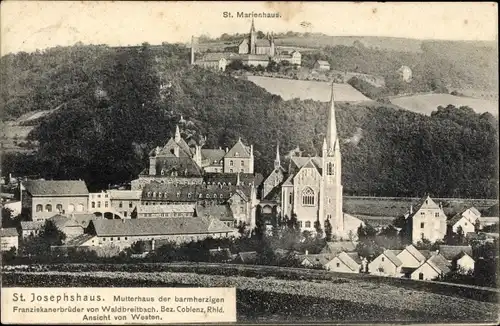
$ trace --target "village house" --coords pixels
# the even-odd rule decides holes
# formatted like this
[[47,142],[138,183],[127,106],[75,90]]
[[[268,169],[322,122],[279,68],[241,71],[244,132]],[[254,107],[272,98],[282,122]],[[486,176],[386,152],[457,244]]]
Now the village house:
[[416,268],[420,266],[431,256],[431,252],[428,250],[419,250],[414,246],[410,244],[403,249],[396,257],[402,262],[401,271],[404,276],[409,278]]
[[368,270],[370,274],[384,276],[401,277],[401,269],[403,264],[397,256],[402,250],[385,250],[383,253],[376,257],[373,261],[368,264]]
[[31,216],[31,220],[36,221],[43,221],[57,214],[66,214],[75,212],[80,213],[88,211],[89,192],[84,181],[64,180],[31,180],[22,182],[21,187],[21,194],[22,210],[27,212]]
[[411,229],[412,243],[416,244],[423,239],[426,239],[433,242],[443,239],[446,233],[446,216],[442,208],[441,204],[437,204],[428,196],[424,196],[419,202],[416,207],[416,209],[413,213],[413,207],[410,207],[410,211],[409,215],[406,219],[406,225]]
[[329,71],[330,69],[330,65],[328,61],[320,60],[316,60],[316,61],[313,66],[313,69],[316,70],[325,71]]
[[447,224],[452,227],[453,232],[458,233],[459,226],[465,234],[472,232],[476,232],[475,227],[477,223],[481,223],[479,219],[481,216],[480,212],[474,207],[469,208],[464,210],[458,213],[448,220]]
[[233,228],[237,227],[233,213],[233,212],[229,204],[224,204],[208,205],[200,204],[196,204],[195,213],[196,217],[207,217],[216,218],[229,227]]
[[325,264],[325,269],[333,272],[354,273],[359,273],[362,268],[362,261],[357,252],[348,252],[342,251],[335,256],[332,260]]
[[21,239],[25,239],[31,236],[32,237],[38,236],[41,231],[43,230],[45,223],[44,221],[21,221],[20,225],[21,227]]
[[434,280],[443,276],[450,271],[449,262],[442,255],[438,253],[433,255],[428,259],[421,265],[412,273],[411,272],[410,278],[416,280]]
[[303,255],[298,255],[297,258],[301,265],[305,267],[312,268],[324,268],[328,262],[329,262],[333,259],[335,255],[329,254],[309,254],[307,250],[306,249],[306,253]]
[[132,219],[116,219],[112,220],[104,219],[91,221],[88,228],[88,234],[97,236],[97,245],[102,247],[111,245],[116,246],[122,250],[129,247],[134,243],[138,241],[166,240],[180,243],[203,240],[208,237],[217,238],[229,237],[235,235],[235,229],[225,226],[220,220],[201,217],[199,218],[183,217],[181,218],[154,218]]
[[326,244],[324,248],[319,252],[322,254],[327,254],[336,255],[341,252],[351,252],[355,251],[356,247],[356,244],[350,241],[329,241],[331,242],[326,242]]
[[18,231],[14,228],[1,228],[0,231],[0,250],[3,252],[9,251],[13,247],[17,250],[19,247],[19,238]]
[[474,266],[475,262],[472,256],[472,247],[468,245],[464,246],[440,245],[439,248],[439,252],[448,262],[451,267],[456,270],[465,272],[474,270]]

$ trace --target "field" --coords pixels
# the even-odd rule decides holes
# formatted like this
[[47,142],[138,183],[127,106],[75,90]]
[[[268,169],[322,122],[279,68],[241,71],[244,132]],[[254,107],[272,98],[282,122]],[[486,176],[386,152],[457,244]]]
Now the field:
[[[373,225],[385,225],[395,218],[404,214],[408,211],[412,204],[414,209],[420,198],[403,198],[381,197],[366,197],[344,196],[343,201],[343,207],[345,212],[359,217],[363,220]],[[488,199],[471,199],[449,198],[433,198],[437,203],[442,202],[443,209],[447,216],[452,216],[464,209],[473,206],[481,211],[490,207],[499,201]]]
[[391,99],[391,103],[407,110],[423,114],[430,115],[431,112],[436,110],[438,106],[446,106],[450,104],[457,106],[469,106],[479,113],[489,112],[494,115],[498,115],[498,101],[479,99],[468,97],[455,96],[448,94],[424,94],[422,95],[416,95],[404,97],[396,97]]
[[[41,272],[3,272],[3,286],[8,286],[90,287],[237,287],[237,312],[239,321],[256,321],[267,322],[290,321],[305,322],[318,321],[346,321],[359,322],[364,321],[411,322],[494,321],[497,317],[497,306],[492,303],[410,289],[387,284],[333,276],[328,279],[286,279],[276,278],[269,270],[265,276],[252,277],[237,275],[217,275],[186,272],[88,271],[70,272],[45,271]],[[246,267],[240,266],[237,272],[241,272]],[[302,270],[307,275],[308,270]]]
[[[327,82],[311,81],[277,78],[257,76],[247,76],[247,79],[257,85],[263,88],[269,93],[281,96],[285,100],[290,100],[296,98],[303,100],[309,99],[324,102],[329,102],[331,95],[331,84]],[[355,102],[372,101],[348,84],[334,84],[335,100],[343,102]]]

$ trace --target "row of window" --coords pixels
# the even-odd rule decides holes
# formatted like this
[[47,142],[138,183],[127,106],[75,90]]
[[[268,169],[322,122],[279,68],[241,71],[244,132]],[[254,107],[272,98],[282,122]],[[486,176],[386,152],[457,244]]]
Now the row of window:
[[[440,215],[440,213],[439,212],[435,212],[434,216],[437,217],[441,216]],[[423,215],[421,216],[425,215],[425,211],[421,211],[420,215]]]
[[[148,192],[148,197],[159,198],[167,198],[168,193],[166,191],[165,193],[159,192],[160,193],[152,192]],[[204,197],[208,199],[212,198],[216,199],[218,198],[223,199],[224,195],[219,193],[219,197],[217,194],[210,195],[212,194],[208,193]],[[193,198],[193,193],[188,193],[188,198]],[[201,192],[198,196],[198,198],[202,199],[203,198],[203,194]],[[180,192],[177,192],[176,195],[177,198],[180,198],[181,194]],[[230,192],[229,197],[233,196]],[[130,204],[130,207],[132,207],[132,204]]]
[[[52,204],[46,204],[45,207],[41,204],[37,204],[35,208],[36,212],[53,212],[53,208]],[[83,212],[84,210],[84,204],[81,203],[76,206],[76,211],[79,212]],[[62,213],[63,211],[63,205],[61,204],[57,204],[55,208],[56,212]],[[71,212],[75,211],[75,205],[73,204],[69,204],[68,207],[67,212]]]
[[311,228],[311,223],[310,221],[306,221],[304,224],[302,221],[298,221],[299,226],[300,228],[304,227],[307,228]]
[[[107,237],[102,237],[102,241],[106,241]],[[118,241],[121,240],[121,237],[116,237],[117,242]],[[110,237],[110,241],[114,241],[114,237]],[[128,240],[128,237],[124,237],[124,240]]]
[[[234,173],[234,170],[233,169],[229,169],[229,173]],[[240,169],[240,173],[244,173],[245,172],[244,169]]]
[[[123,207],[123,203],[124,202],[120,201],[118,206],[120,207],[118,208],[122,208]],[[131,202],[129,202],[129,208],[133,208],[133,203]]]
[[144,217],[191,217],[193,216],[192,214],[194,213],[184,212],[171,212],[167,213],[143,213]]
[[[97,202],[93,201],[91,203],[91,208],[96,208],[96,203]],[[107,201],[104,202],[104,206],[106,209],[109,205],[109,202]],[[98,201],[97,204],[97,208],[101,208],[101,201]]]
[[[246,162],[243,160],[240,161],[240,166],[242,166],[242,167],[246,165],[244,163]],[[233,160],[230,160],[229,162],[229,166],[234,166],[234,164]]]
[[[96,198],[101,198],[102,195],[100,194],[91,194],[91,198],[98,197]],[[102,194],[104,195],[104,198],[108,198],[109,196],[110,195],[106,193]]]

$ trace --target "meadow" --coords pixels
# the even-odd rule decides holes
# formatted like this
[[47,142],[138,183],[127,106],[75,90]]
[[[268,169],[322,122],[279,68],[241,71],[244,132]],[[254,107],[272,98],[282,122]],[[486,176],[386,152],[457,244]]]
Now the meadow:
[[[247,79],[257,85],[263,88],[268,92],[272,94],[281,96],[285,100],[290,100],[296,98],[303,100],[309,99],[322,102],[326,102],[330,101],[331,95],[331,84],[327,82],[299,80],[258,76],[247,76]],[[348,84],[334,84],[334,88],[335,100],[341,102],[355,102],[372,101]]]
[[427,115],[430,115],[432,111],[435,111],[438,106],[442,106],[453,105],[457,107],[462,106],[470,106],[475,112],[480,113],[488,112],[494,115],[498,115],[498,101],[480,99],[462,96],[455,96],[448,94],[420,94],[422,95],[416,95],[391,98],[391,103],[407,110]]
[[309,322],[314,321],[347,321],[358,322],[367,321],[414,322],[437,321],[441,322],[494,321],[497,317],[497,305],[491,303],[403,288],[382,283],[375,283],[338,278],[327,280],[318,279],[300,280],[287,280],[275,278],[271,275],[256,277],[200,274],[196,273],[161,272],[126,272],[122,271],[64,272],[51,271],[39,272],[6,272],[2,274],[3,286],[92,287],[237,287],[237,312],[239,321],[255,321],[268,322],[291,321]]

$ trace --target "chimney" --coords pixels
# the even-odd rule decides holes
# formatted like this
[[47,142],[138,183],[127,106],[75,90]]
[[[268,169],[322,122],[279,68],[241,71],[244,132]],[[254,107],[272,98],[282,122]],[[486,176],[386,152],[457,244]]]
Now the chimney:
[[151,244],[151,250],[154,251],[155,249],[155,241],[156,240],[152,239]]
[[306,257],[308,254],[308,250],[306,248],[305,253]]
[[410,214],[413,214],[413,205],[410,205]]
[[226,147],[225,150],[226,154],[228,151],[228,147]]

